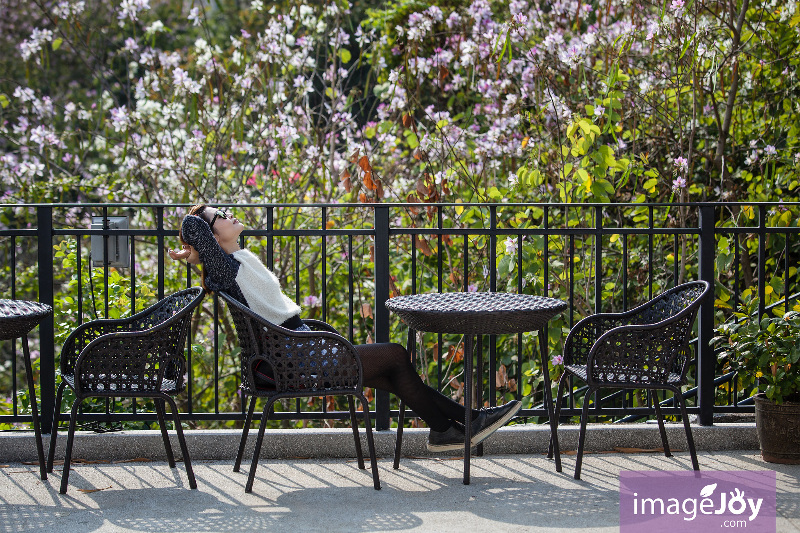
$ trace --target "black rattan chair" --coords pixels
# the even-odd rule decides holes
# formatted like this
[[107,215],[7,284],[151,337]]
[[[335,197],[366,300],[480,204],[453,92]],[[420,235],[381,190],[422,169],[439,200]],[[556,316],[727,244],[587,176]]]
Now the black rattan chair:
[[694,470],[699,470],[690,424],[680,387],[685,384],[691,351],[689,341],[695,319],[702,300],[710,292],[708,282],[696,281],[675,287],[661,294],[647,303],[625,313],[597,314],[579,321],[571,330],[566,340],[564,350],[564,373],[560,379],[555,410],[556,428],[560,415],[562,394],[570,376],[576,376],[588,384],[583,403],[577,459],[574,478],[579,480],[588,416],[589,400],[594,392],[601,388],[632,389],[648,389],[653,391],[655,397],[654,404],[665,455],[671,457],[656,390],[671,390],[679,405]]
[[195,287],[171,295],[145,310],[129,318],[112,320],[96,320],[80,325],[65,341],[61,354],[61,382],[57,393],[48,460],[48,471],[52,473],[61,401],[66,386],[70,387],[75,395],[70,414],[68,435],[60,493],[66,493],[78,409],[83,400],[92,397],[120,397],[153,398],[170,467],[176,466],[165,423],[165,402],[170,404],[190,486],[194,490],[196,485],[177,407],[172,397],[185,389],[184,378],[186,363],[183,353],[186,346],[193,311],[200,303],[204,295],[203,288]]
[[[347,395],[359,469],[365,469],[353,398],[357,397],[362,404],[372,469],[374,488],[379,491],[380,483],[369,412],[369,405],[363,392],[361,361],[353,346],[333,328],[324,322],[315,320],[303,320],[313,331],[303,332],[291,330],[272,324],[226,293],[220,291],[219,296],[225,301],[233,318],[241,348],[242,380],[241,392],[251,398],[234,468],[235,473],[239,471],[257,398],[265,398],[265,403],[245,492],[251,492],[268,418],[276,401],[286,398],[309,397]],[[253,366],[259,360],[267,362],[274,372],[275,388],[271,389],[258,388],[254,385]]]

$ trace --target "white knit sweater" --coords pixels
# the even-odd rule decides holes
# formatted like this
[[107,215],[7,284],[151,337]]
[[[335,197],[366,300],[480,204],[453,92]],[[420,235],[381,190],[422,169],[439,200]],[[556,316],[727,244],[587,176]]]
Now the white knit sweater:
[[245,297],[250,308],[265,319],[275,324],[281,324],[301,311],[300,307],[282,292],[278,278],[264,266],[260,259],[247,249],[242,249],[231,254],[240,264],[236,278],[236,282]]

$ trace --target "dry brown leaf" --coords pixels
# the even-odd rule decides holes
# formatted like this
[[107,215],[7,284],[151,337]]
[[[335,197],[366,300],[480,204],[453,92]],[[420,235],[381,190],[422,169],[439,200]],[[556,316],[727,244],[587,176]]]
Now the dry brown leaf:
[[376,183],[373,181],[372,177],[373,173],[370,171],[365,171],[364,175],[363,180],[362,180],[365,186],[368,190],[375,190],[377,187]]
[[360,152],[359,150],[356,150],[352,155],[350,159],[351,163],[355,163],[357,162],[359,158]]
[[374,318],[374,317],[371,305],[367,302],[365,302],[361,304],[361,316],[364,318]]
[[403,126],[407,128],[412,126],[413,122],[413,117],[407,114],[404,114],[402,118],[402,122]]
[[113,464],[129,463],[136,462],[148,462],[152,461],[148,458],[140,457],[136,458],[134,458],[115,461],[113,461]]
[[614,447],[614,451],[621,453],[663,453],[664,449],[663,448],[656,448],[650,449],[631,447]]
[[86,493],[91,493],[98,492],[104,490],[110,489],[113,487],[111,486],[107,486],[109,487],[94,489],[78,489],[79,492]]
[[361,157],[358,161],[358,165],[363,171],[367,172],[372,170],[372,168],[366,155]]
[[433,253],[430,247],[427,242],[423,237],[419,236],[415,236],[417,247],[424,255],[429,257],[433,255]]

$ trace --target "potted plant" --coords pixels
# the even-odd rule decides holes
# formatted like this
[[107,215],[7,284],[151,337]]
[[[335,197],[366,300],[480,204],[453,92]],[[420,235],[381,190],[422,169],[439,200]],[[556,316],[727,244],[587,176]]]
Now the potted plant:
[[717,328],[718,335],[711,342],[712,346],[721,348],[718,358],[726,368],[738,371],[741,385],[756,386],[759,392],[754,398],[756,407],[756,424],[762,457],[765,461],[779,463],[800,464],[800,313],[792,311],[778,317],[764,317],[759,321],[750,306],[742,306],[742,312],[735,312],[731,319]]

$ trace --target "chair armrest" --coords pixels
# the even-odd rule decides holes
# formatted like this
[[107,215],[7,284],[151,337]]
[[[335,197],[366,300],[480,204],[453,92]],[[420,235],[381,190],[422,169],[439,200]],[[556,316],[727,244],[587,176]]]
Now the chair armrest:
[[328,323],[319,320],[311,319],[303,319],[304,324],[305,324],[315,331],[327,331],[342,336],[341,333]]
[[581,320],[570,330],[564,346],[564,363],[569,365],[574,364],[583,365],[587,364],[589,353],[596,342],[603,334],[617,327],[628,324],[632,313],[603,313],[592,315]]
[[652,384],[667,383],[670,373],[674,371],[676,359],[679,354],[683,354],[686,347],[687,334],[685,321],[668,320],[657,324],[635,324],[619,326],[603,333],[588,353],[587,362],[587,376],[590,383],[624,383],[645,385]]
[[71,374],[74,370],[77,361],[82,351],[94,340],[104,335],[115,333],[128,331],[130,323],[130,319],[99,319],[79,325],[68,337],[61,350],[60,367],[62,374]]

